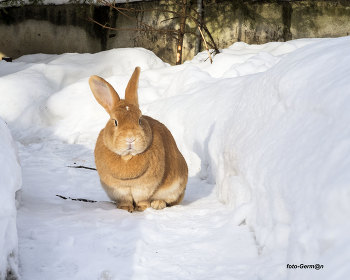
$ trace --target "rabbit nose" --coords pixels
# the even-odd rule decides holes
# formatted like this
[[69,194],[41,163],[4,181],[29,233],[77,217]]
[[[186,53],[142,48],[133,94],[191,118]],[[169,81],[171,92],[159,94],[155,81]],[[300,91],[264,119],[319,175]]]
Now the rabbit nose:
[[132,144],[135,140],[135,138],[127,138],[125,139],[128,144]]

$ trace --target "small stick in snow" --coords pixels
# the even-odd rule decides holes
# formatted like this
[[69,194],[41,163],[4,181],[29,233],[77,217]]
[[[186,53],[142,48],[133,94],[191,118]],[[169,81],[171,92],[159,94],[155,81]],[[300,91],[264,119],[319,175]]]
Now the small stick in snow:
[[208,53],[211,64],[212,64],[213,61],[212,60],[211,55],[208,48],[207,43],[201,30],[199,26],[198,27],[198,28],[202,36],[203,40],[205,44],[206,49]]
[[[211,57],[209,57],[205,59],[204,62],[205,62]],[[213,51],[209,54],[212,54],[216,51]]]
[[97,169],[89,167],[81,166],[67,166],[70,168],[82,168],[91,170],[95,170],[96,172]]
[[93,203],[98,202],[96,201],[90,200],[81,198],[73,199],[75,198],[67,197],[69,198],[59,195],[55,195],[65,200],[69,199],[75,201],[79,201]]

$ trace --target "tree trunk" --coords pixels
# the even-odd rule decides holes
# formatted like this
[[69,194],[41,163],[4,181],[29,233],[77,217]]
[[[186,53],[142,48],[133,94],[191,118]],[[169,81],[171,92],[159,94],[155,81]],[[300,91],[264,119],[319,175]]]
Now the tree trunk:
[[176,65],[181,65],[182,61],[182,56],[183,42],[185,29],[186,19],[187,1],[188,0],[182,0],[182,14],[180,22],[180,28],[178,32],[178,41],[177,48]]
[[[202,0],[197,0],[197,11],[199,15],[197,18],[198,22],[201,22],[202,12]],[[201,50],[201,39],[197,37],[195,43],[195,51],[194,55],[196,56]],[[197,27],[196,32],[196,34],[199,36],[201,36],[199,29]]]

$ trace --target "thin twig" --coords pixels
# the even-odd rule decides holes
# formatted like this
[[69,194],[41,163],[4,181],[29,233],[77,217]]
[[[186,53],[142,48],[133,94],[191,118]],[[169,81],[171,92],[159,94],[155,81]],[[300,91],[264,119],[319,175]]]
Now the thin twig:
[[[203,61],[206,62],[210,57],[209,56]],[[215,51],[214,49],[211,53],[211,56]]]
[[[138,9],[130,8],[132,9],[126,8],[121,8],[113,6],[108,2],[104,0],[96,0],[99,2],[106,5],[114,8],[118,11],[119,11],[124,15],[131,19],[133,19],[120,11],[120,10],[131,11],[143,12],[148,11],[152,11],[170,13],[178,15],[181,17],[183,17],[183,15],[181,13],[169,10],[161,9]],[[187,18],[187,17],[191,19],[192,19],[197,26],[201,26],[205,30],[213,44],[215,45],[213,46],[216,52],[216,53],[220,53],[209,31],[204,23],[202,18],[197,11],[194,12],[200,17],[202,22],[200,22],[195,18],[192,15],[188,14],[184,17]]]
[[94,170],[96,171],[98,169],[83,166],[68,166],[66,167],[73,168],[81,168],[85,169]]
[[[176,35],[180,35],[180,30],[170,30],[158,29],[154,27],[128,15],[124,12],[143,12],[152,11],[162,13],[168,13],[173,14],[179,17],[175,17],[161,21],[161,23],[168,20],[178,18],[184,19],[188,18],[192,20],[197,26],[200,31],[202,38],[195,33],[190,31],[183,32],[184,35],[186,33],[191,34],[205,42],[206,48],[209,54],[210,60],[212,64],[212,60],[207,45],[214,49],[216,53],[220,52],[217,47],[214,40],[205,24],[203,19],[201,16],[193,7],[186,5],[188,7],[198,16],[199,20],[194,17],[190,14],[185,14],[169,10],[163,9],[144,9],[124,8],[115,6],[115,1],[112,3],[105,0],[97,0],[97,2],[114,9],[121,13],[121,14],[143,26],[147,28],[125,29],[119,29],[110,27],[105,24],[104,25],[96,21],[89,17],[88,19],[93,22],[99,25],[103,28],[120,31],[136,31],[157,32],[165,34],[169,34],[170,33],[172,37],[176,39]],[[209,37],[211,43],[206,41],[200,27],[202,27]],[[178,6],[182,6],[185,4],[179,4],[173,1],[168,1],[174,3]]]
[[[138,12],[153,11],[163,13],[171,13],[177,15],[182,18],[183,17],[187,18],[187,17],[192,19],[195,23],[196,25],[200,25],[200,23],[193,17],[189,14],[185,15],[184,17],[182,13],[164,9],[141,9],[127,8],[123,8],[114,6],[108,2],[104,0],[96,0],[99,2],[105,5],[113,8],[122,13],[122,14],[135,21],[137,21],[142,24],[146,25],[146,24],[131,17],[121,12],[121,10],[126,11],[134,12]],[[153,28],[154,27],[149,26],[149,27]]]
[[[203,40],[203,38],[195,33],[190,31],[185,31],[184,33],[186,34],[187,33],[192,35],[200,39],[201,40]],[[211,43],[207,42],[207,43],[210,47],[215,48]]]
[[116,7],[115,4],[112,4],[104,0],[96,0],[99,2],[111,8],[113,8],[115,9],[122,14],[128,18],[141,24],[153,30],[157,30],[157,29],[134,18],[129,16],[121,11],[122,10],[130,11],[130,9]]
[[203,40],[205,44],[205,46],[209,56],[211,64],[212,64],[212,60],[211,55],[208,48],[206,41],[201,30],[199,26],[198,27],[198,28],[203,38]]
[[203,27],[210,39],[214,45],[213,49],[214,48],[216,53],[220,53],[220,52],[215,43],[214,39],[213,39],[211,34],[206,26],[206,25],[203,18],[198,11],[191,6],[189,6],[191,10],[195,12],[195,13],[199,19],[199,25],[197,24],[198,27],[200,25],[202,27]]
[[160,21],[160,23],[162,23],[169,20],[177,19],[180,17],[175,17],[171,18]]
[[76,198],[67,197],[69,198],[60,195],[56,195],[56,196],[61,198],[65,200],[70,199],[68,200],[79,201],[93,203],[98,202],[96,201],[87,199],[79,198],[74,199]]
[[[86,18],[86,19],[96,24],[101,26],[102,28],[111,29],[109,30],[124,31],[137,31],[154,32],[158,32],[162,34],[162,33],[164,34],[169,33],[173,33],[178,34],[179,31],[177,30],[168,30],[146,29],[127,29],[123,29],[113,28],[102,24],[94,20],[90,17]],[[174,39],[178,39],[173,35],[175,34],[171,34],[171,35]]]

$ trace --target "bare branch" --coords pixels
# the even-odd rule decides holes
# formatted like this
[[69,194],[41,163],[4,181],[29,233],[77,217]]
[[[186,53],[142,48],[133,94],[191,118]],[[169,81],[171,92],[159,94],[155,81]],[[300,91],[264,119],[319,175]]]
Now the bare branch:
[[133,28],[127,29],[122,29],[114,28],[107,26],[106,27],[107,23],[105,24],[104,25],[96,21],[90,17],[88,17],[87,20],[88,20],[95,23],[99,25],[103,28],[104,28],[112,30],[121,31],[144,31],[151,32],[168,33],[177,33],[180,31],[176,30],[166,30],[148,29],[141,29],[143,28],[137,29],[139,28],[131,29]]
[[[115,0],[97,0],[99,3],[117,11],[129,19],[137,23],[137,26],[141,25],[141,28],[127,28],[123,29],[115,28],[110,27],[108,23],[104,24],[100,23],[89,17],[88,20],[97,24],[103,28],[119,31],[134,31],[157,32],[161,34],[168,34],[179,41],[177,48],[177,57],[180,51],[182,52],[182,42],[184,34],[190,34],[198,38],[204,42],[209,55],[210,60],[212,63],[211,55],[208,48],[208,45],[215,50],[216,53],[220,53],[218,49],[215,42],[206,26],[202,17],[194,8],[187,4],[187,0],[184,0],[176,2],[173,0],[168,0],[168,2],[178,7],[182,7],[182,12],[180,12],[164,9],[151,8],[143,9],[127,8],[119,7],[115,5]],[[134,17],[127,14],[127,12],[142,12],[149,12],[166,13],[174,15],[174,17],[170,18],[160,21],[160,23],[175,19],[181,19],[180,29],[158,29],[151,25],[147,24],[140,19],[139,21],[136,13]],[[194,32],[190,31],[185,31],[185,25],[186,19],[191,19],[195,24],[198,28],[201,34],[201,37]],[[210,39],[211,43],[207,42],[202,32],[201,27],[206,32]],[[190,12],[193,11],[197,17],[196,19]],[[188,7],[191,9],[187,12]],[[0,0],[1,1],[7,1],[5,0]],[[181,59],[181,52],[180,57]],[[178,64],[178,58],[177,61]]]
[[[190,34],[202,40],[203,40],[203,37],[198,36],[197,34],[191,31],[185,31],[185,33]],[[215,49],[215,48],[211,43],[207,42],[207,43],[211,48]]]
[[[195,18],[194,19],[191,15],[187,15],[183,16],[181,13],[169,10],[161,9],[143,9],[125,8],[117,7],[110,4],[104,0],[96,0],[99,2],[103,4],[113,8],[119,11],[122,11],[138,12],[153,11],[163,13],[169,13],[177,15],[181,18],[185,17],[186,18],[188,17],[196,21],[197,22]],[[132,19],[132,18],[128,16],[121,12],[124,15]],[[107,3],[109,4],[106,4]]]
[[160,22],[162,23],[169,20],[178,19],[180,17],[175,17],[167,19],[166,19]]
[[[215,51],[214,49],[212,52],[210,52],[211,55],[216,52]],[[204,62],[208,60],[210,57],[208,56],[204,61]]]
[[212,64],[212,60],[211,55],[208,48],[206,41],[201,30],[199,26],[198,27],[198,28],[203,38],[206,48],[207,51],[210,59],[211,64]]
[[129,10],[131,9],[119,8],[114,5],[116,4],[112,4],[108,2],[105,0],[97,0],[98,2],[107,6],[115,9],[122,14],[128,18],[147,27],[151,29],[152,30],[157,31],[159,30],[134,18],[129,16],[120,10]]
[[75,198],[67,197],[69,198],[60,195],[56,195],[56,196],[61,198],[65,200],[70,199],[68,200],[79,201],[92,203],[96,203],[97,201],[87,199],[79,198]]
[[216,53],[220,53],[220,52],[217,47],[214,40],[211,35],[208,29],[204,23],[202,18],[197,11],[195,11],[191,6],[187,6],[189,7],[193,10],[194,10],[196,14],[200,17],[201,21],[202,22],[200,22],[190,14],[185,15],[185,16],[181,13],[169,10],[163,9],[142,9],[126,8],[122,8],[114,6],[112,4],[105,0],[96,0],[99,2],[115,9],[121,13],[129,18],[147,26],[154,29],[156,29],[148,25],[129,16],[122,12],[120,11],[131,11],[138,12],[153,11],[167,13],[171,13],[177,15],[181,18],[189,18],[198,26],[202,27],[205,31],[209,37],[212,43],[212,47],[215,49]]
[[98,169],[89,167],[81,166],[68,166],[66,167],[73,168],[81,168],[91,170],[95,170],[95,171]]

